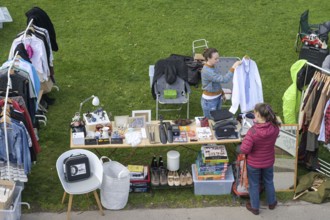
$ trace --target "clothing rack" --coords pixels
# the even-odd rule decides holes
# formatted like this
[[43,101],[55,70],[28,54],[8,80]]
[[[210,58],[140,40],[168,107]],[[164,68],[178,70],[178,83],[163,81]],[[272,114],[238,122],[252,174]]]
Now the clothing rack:
[[[330,177],[330,162],[324,161],[326,160],[318,159],[320,165],[320,169],[316,169],[316,171],[325,175],[329,177]],[[330,71],[322,68],[312,63],[308,62],[306,62],[307,67],[306,69],[306,73],[305,80],[306,82],[306,78],[308,70],[308,66],[311,66],[319,70],[323,73],[329,76],[330,76]]]
[[[18,51],[16,51],[15,55],[8,69],[7,74],[7,84],[5,97],[3,110],[2,115],[3,115],[4,129],[5,143],[7,160],[7,164],[8,174],[9,180],[11,180],[10,170],[9,155],[9,149],[7,129],[7,123],[11,121],[7,121],[7,118],[6,113],[8,101],[9,91],[12,87],[11,76],[10,78],[10,73],[14,65],[16,58],[17,60]],[[33,19],[31,19],[26,29],[25,28],[23,39],[25,39],[27,32],[32,24],[33,23]]]

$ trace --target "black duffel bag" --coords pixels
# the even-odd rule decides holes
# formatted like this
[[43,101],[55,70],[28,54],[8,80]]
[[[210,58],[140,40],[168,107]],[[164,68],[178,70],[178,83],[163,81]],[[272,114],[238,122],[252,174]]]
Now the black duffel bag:
[[198,61],[187,61],[186,64],[188,68],[188,82],[190,85],[194,85],[197,86],[201,78],[201,71],[203,67],[203,66],[202,62]]

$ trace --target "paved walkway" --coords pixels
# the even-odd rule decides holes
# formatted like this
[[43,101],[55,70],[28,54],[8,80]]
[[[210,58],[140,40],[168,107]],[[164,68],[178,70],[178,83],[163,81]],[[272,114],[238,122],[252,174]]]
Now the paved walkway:
[[[125,210],[115,211],[105,210],[105,216],[101,216],[98,211],[76,212],[71,213],[71,219],[74,220],[78,219],[81,220],[104,220],[108,219],[117,220],[154,220],[152,219],[161,220],[199,220],[206,219],[210,220],[221,219],[237,219],[241,220],[260,219],[265,219],[269,220],[276,219],[304,220],[329,219],[330,213],[330,203],[319,204],[315,204],[299,201],[297,202],[291,202],[283,204],[279,203],[275,210],[269,210],[266,206],[262,206],[260,210],[260,214],[256,216],[246,210],[245,206],[237,207],[213,207],[188,209],[184,208],[176,209],[145,209]],[[66,219],[66,213],[33,213],[31,214],[23,214],[21,220],[61,220]]]

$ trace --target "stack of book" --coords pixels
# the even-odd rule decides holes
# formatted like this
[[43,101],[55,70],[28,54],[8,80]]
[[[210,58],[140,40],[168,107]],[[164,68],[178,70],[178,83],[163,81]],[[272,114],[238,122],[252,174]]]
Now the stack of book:
[[127,168],[129,169],[130,173],[130,192],[149,192],[150,190],[150,171],[148,166],[138,165],[128,165]]
[[203,145],[199,154],[196,161],[196,175],[199,181],[200,180],[221,180],[226,178],[225,174],[227,170],[229,160],[226,149],[224,145],[208,144],[210,145]]

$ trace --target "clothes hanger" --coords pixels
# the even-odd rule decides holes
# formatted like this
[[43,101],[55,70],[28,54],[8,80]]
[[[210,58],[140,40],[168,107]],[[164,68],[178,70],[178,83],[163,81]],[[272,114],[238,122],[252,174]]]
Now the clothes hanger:
[[321,86],[325,76],[324,74],[321,74],[320,78],[318,82],[318,85],[317,90],[319,90]]
[[329,81],[327,77],[325,77],[323,81],[324,82],[324,86],[322,90],[322,94],[327,93],[329,86],[330,81]]
[[250,60],[250,57],[247,55],[246,55],[242,58],[249,60]]
[[11,124],[11,120],[9,114],[10,116],[10,110],[8,106],[6,110],[4,108],[1,114],[2,118],[0,119],[0,123],[4,123],[4,119],[6,118],[6,123]]
[[330,92],[330,76],[327,76],[327,82],[329,82],[328,85],[328,89],[326,95],[328,96]]

